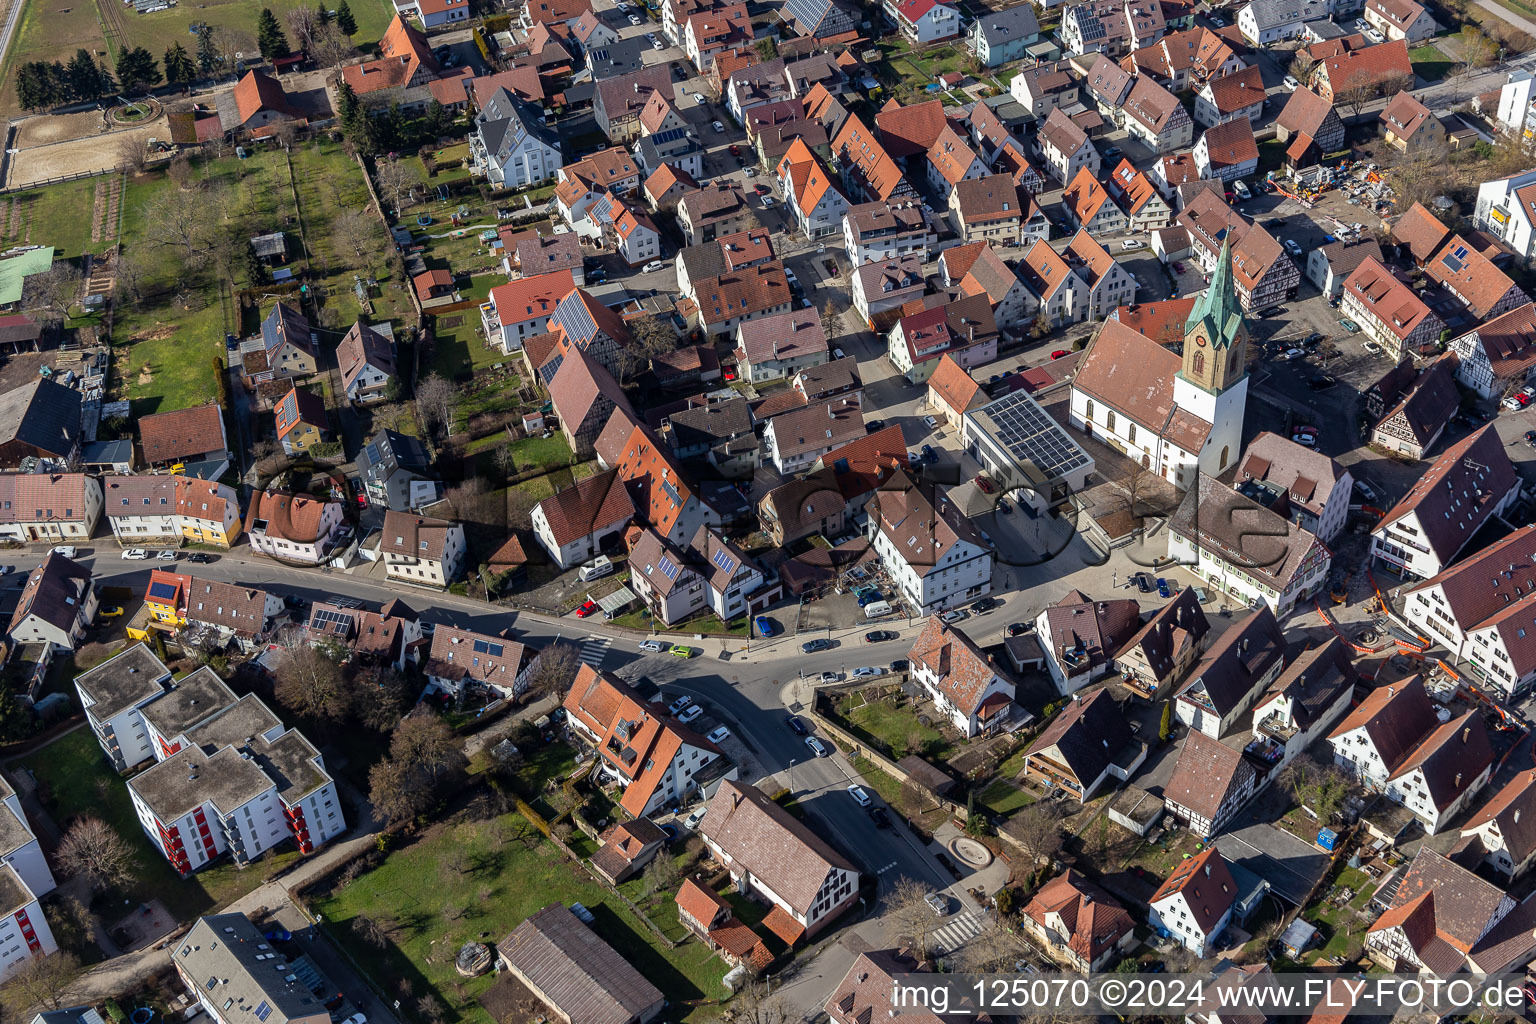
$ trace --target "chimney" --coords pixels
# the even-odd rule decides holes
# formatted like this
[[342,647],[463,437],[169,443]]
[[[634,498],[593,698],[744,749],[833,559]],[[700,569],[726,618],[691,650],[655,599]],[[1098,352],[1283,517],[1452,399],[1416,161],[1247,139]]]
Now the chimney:
[[1465,745],[1469,741],[1470,735],[1470,727],[1464,727],[1462,737],[1462,741]]
[[1210,877],[1211,873],[1211,869],[1208,861],[1204,867],[1204,872],[1206,877]]

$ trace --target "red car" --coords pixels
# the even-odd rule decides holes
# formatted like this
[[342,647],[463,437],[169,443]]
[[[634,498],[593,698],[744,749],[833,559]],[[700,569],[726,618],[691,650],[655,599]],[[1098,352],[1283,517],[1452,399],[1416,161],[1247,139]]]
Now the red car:
[[993,493],[995,489],[993,484],[983,476],[978,474],[975,478],[975,482],[982,492],[988,494]]
[[1173,268],[1176,273],[1180,274],[1184,273],[1185,269],[1184,265],[1180,262],[1173,262]]
[[735,144],[731,144],[729,147],[730,156],[737,157],[741,156],[739,146]]
[[1067,350],[1055,350],[1050,354],[1050,358],[1053,360],[1064,357],[1070,354]]
[[736,371],[734,367],[723,367],[723,379],[728,382],[736,380]]
[[576,609],[577,617],[584,618],[588,617],[595,613],[598,609],[597,603],[589,599]]
[[755,194],[762,195],[768,194],[770,191],[769,187],[765,184],[760,183],[755,186]]

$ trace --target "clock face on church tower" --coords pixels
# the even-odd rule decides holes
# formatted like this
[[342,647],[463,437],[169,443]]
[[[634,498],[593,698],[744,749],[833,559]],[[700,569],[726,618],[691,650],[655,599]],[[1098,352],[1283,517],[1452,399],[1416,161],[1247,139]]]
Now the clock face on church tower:
[[1197,336],[1196,341],[1197,345],[1201,347],[1205,347],[1207,343],[1206,339],[1202,334],[1201,336]]

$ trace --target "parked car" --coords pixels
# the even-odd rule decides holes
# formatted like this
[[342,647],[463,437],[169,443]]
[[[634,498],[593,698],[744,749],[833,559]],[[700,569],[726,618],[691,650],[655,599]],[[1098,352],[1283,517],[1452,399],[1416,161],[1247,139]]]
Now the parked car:
[[924,461],[931,463],[937,463],[939,456],[935,449],[930,444],[924,444],[921,449],[922,454]]
[[684,710],[677,718],[680,723],[687,724],[699,718],[703,713],[703,709],[702,705],[695,704]]
[[1332,388],[1337,385],[1337,380],[1333,376],[1327,375],[1323,375],[1312,379],[1308,383],[1309,389],[1316,392],[1327,390]]
[[1157,592],[1161,598],[1168,598],[1171,596],[1171,589],[1168,581],[1164,578],[1157,578],[1156,583]]
[[1326,335],[1320,332],[1313,332],[1303,339],[1301,343],[1303,346],[1310,347],[1318,344],[1326,339]]
[[103,618],[113,618],[123,616],[124,610],[122,606],[103,606],[98,609],[98,617]]
[[692,703],[692,697],[686,694],[680,696],[671,702],[668,706],[668,713],[675,716],[685,708]]
[[1305,358],[1306,352],[1299,348],[1292,347],[1285,350],[1279,357],[1283,361]]
[[670,652],[672,656],[684,659],[690,659],[694,653],[694,649],[688,646],[673,645]]
[[1288,238],[1283,240],[1283,245],[1287,252],[1294,257],[1300,257],[1303,253],[1301,246],[1293,239]]
[[1007,635],[1011,637],[1015,637],[1024,635],[1033,629],[1033,623],[1018,622],[1010,624],[1007,628]]
[[668,649],[669,643],[654,639],[647,639],[639,643],[639,649],[650,653],[661,653]]
[[772,622],[765,616],[758,616],[754,618],[754,623],[759,635],[763,637],[770,637],[774,635],[776,631]]
[[1145,247],[1145,243],[1138,239],[1127,239],[1122,241],[1120,249],[1129,251],[1141,249]]
[[821,672],[818,678],[820,683],[825,684],[829,684],[839,682],[841,678],[840,672],[829,670]]
[[663,260],[655,260],[647,263],[641,268],[643,273],[650,273],[664,269],[667,265],[667,261]]
[[968,613],[961,609],[954,609],[944,613],[941,617],[942,621],[948,624],[952,624],[968,618]]
[[930,431],[938,429],[939,425],[936,419],[932,415],[923,417],[923,423]]
[[1227,23],[1225,19],[1220,15],[1216,14],[1212,14],[1209,18],[1209,22],[1213,27],[1220,28],[1225,27]]
[[1317,448],[1317,441],[1315,433],[1303,430],[1292,433],[1291,440],[1295,443],[1310,448]]
[[831,640],[824,638],[819,638],[801,644],[803,654],[811,654],[831,649],[833,645]]
[[974,479],[974,481],[983,493],[988,494],[994,493],[995,489],[994,485],[982,475],[978,474]]
[[[1374,488],[1365,480],[1356,478],[1353,482],[1353,489],[1360,494],[1365,501],[1375,503],[1378,499],[1378,495]],[[1531,443],[1533,438],[1536,437],[1536,431],[1528,431],[1526,435],[1527,443]]]
[[871,666],[861,666],[854,669],[851,675],[855,678],[868,678],[877,676],[883,674],[883,670],[877,667]]
[[1358,333],[1361,329],[1359,325],[1351,319],[1342,317],[1339,321],[1340,325],[1349,333]]
[[762,198],[761,204],[763,208],[773,208],[775,205],[774,197],[765,195]]
[[696,831],[707,812],[707,804],[696,809],[685,818],[682,823],[684,828],[690,831]]
[[730,736],[730,730],[724,726],[719,726],[708,734],[706,738],[711,742],[718,744],[722,742]]
[[887,813],[884,808],[877,805],[868,808],[868,812],[877,829],[885,829],[891,827],[891,822]]
[[793,732],[799,735],[803,736],[807,734],[807,729],[803,722],[795,714],[788,714],[785,719],[787,727]]
[[209,564],[218,560],[218,556],[213,554],[199,552],[195,552],[188,555],[188,562],[196,564]]
[[1526,431],[1524,439],[1528,446],[1536,448],[1536,430]]
[[924,899],[928,906],[939,916],[944,916],[948,913],[949,905],[949,901],[947,897],[939,893],[931,893]]
[[1293,92],[1300,87],[1300,82],[1294,76],[1287,74],[1282,81],[1282,87],[1288,91]]
[[1068,356],[1070,353],[1066,350],[1055,350],[1050,353],[1050,359],[1054,360]]
[[1002,606],[1003,601],[997,598],[990,596],[985,596],[975,602],[971,607],[973,611],[979,614],[984,614]]
[[150,554],[146,549],[138,548],[129,548],[122,551],[122,558],[130,560],[142,560],[150,558]]
[[888,630],[878,630],[865,633],[865,641],[868,643],[879,643],[897,639],[899,634],[894,631]]
[[815,757],[825,757],[829,754],[825,745],[819,738],[812,736],[808,736],[805,740],[806,745],[812,752]]
[[1378,354],[1382,352],[1382,346],[1373,340],[1367,340],[1362,344],[1365,351],[1372,354]]
[[725,129],[724,125],[718,119],[712,122],[713,130],[717,133],[724,133]]
[[908,672],[910,662],[906,659],[898,659],[892,661],[889,666],[889,672],[892,674],[898,674]]
[[862,807],[867,808],[871,806],[872,801],[867,792],[860,786],[856,784],[852,784],[847,787],[847,791],[852,798]]
[[63,557],[72,559],[76,557],[76,550],[74,546],[64,545],[53,547],[50,553],[60,555]]
[[1504,409],[1511,410],[1517,410],[1522,408],[1530,402],[1530,397],[1521,393],[1516,393],[1506,398],[1501,404]]
[[1137,572],[1133,578],[1138,588],[1141,593],[1151,593],[1154,588],[1151,576],[1144,572]]
[[589,598],[577,608],[575,613],[578,618],[585,618],[591,616],[598,610],[598,605]]

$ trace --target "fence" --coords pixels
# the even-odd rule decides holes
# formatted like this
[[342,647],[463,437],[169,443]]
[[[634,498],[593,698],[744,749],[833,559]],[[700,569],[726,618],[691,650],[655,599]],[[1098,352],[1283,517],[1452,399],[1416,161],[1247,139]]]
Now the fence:
[[[116,166],[89,171],[83,171],[68,175],[36,180],[25,184],[0,188],[0,196],[29,190],[35,188],[105,175],[117,173],[123,168]],[[0,178],[8,177],[10,170],[10,161],[8,153],[3,168],[4,174]]]

